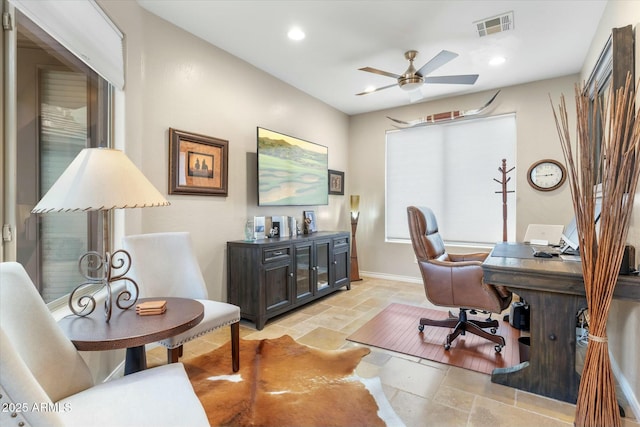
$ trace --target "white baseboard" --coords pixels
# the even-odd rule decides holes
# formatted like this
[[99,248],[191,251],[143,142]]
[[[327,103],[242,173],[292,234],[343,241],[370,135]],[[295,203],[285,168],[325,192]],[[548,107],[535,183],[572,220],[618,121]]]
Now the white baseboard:
[[377,272],[359,271],[360,276],[389,280],[392,280],[412,283],[423,284],[421,277],[404,276],[382,273]]

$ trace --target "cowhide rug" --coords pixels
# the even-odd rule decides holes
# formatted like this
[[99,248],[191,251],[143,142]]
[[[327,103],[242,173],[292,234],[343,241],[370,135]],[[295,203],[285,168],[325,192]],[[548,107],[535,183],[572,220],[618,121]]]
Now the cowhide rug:
[[[277,427],[298,426],[385,426],[384,417],[388,425],[403,425],[382,393],[379,379],[363,379],[354,374],[354,370],[362,358],[370,352],[369,348],[361,347],[331,351],[318,349],[299,344],[288,335],[275,339],[253,340],[240,340],[240,371],[232,373],[230,342],[209,353],[187,360],[184,364],[193,386],[208,415],[211,426],[270,426]],[[376,399],[370,391],[377,388],[380,396]]]

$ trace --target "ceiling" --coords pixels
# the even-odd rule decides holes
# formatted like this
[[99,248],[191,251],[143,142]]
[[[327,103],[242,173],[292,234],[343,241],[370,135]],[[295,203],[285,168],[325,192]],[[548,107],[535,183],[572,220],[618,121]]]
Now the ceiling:
[[[577,73],[581,69],[607,1],[562,0],[432,1],[335,0],[309,1],[136,0],[142,7],[153,13],[285,82],[349,115],[379,110],[456,95],[472,93]],[[367,66],[402,75],[408,65],[403,53],[408,50],[420,51],[414,63],[416,70],[443,49],[460,55],[428,75],[480,74],[474,85],[446,84],[424,85],[412,94],[396,87],[356,97],[369,86],[378,87],[394,84],[393,78],[358,70]],[[513,30],[479,37],[474,22],[513,11]],[[299,26],[306,34],[306,38],[297,42],[286,38],[291,26]],[[507,60],[500,66],[490,66],[488,61],[498,54]]]

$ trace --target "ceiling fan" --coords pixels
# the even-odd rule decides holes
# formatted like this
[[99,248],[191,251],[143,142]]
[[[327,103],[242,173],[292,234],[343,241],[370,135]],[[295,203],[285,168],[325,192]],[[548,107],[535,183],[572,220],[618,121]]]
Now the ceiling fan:
[[425,77],[427,75],[454,59],[459,55],[449,51],[443,50],[416,71],[413,62],[419,52],[415,50],[408,50],[404,55],[409,62],[409,66],[403,74],[399,75],[370,67],[359,68],[359,70],[390,77],[397,79],[397,83],[372,90],[368,90],[355,95],[364,95],[386,89],[392,87],[397,86],[406,91],[412,91],[419,88],[424,84],[474,84],[478,78],[478,74]]

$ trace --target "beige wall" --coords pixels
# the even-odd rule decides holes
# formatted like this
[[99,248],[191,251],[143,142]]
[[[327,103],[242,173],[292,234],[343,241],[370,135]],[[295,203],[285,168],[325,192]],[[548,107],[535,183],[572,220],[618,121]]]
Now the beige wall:
[[[327,146],[329,150],[329,168],[344,171],[347,167],[348,116],[340,112],[147,12],[133,2],[102,1],[101,5],[126,36],[125,151],[149,179],[170,200],[170,207],[130,210],[126,211],[125,234],[167,231],[189,231],[192,235],[211,299],[226,299],[226,241],[242,239],[246,219],[255,215],[290,215],[301,219],[303,210],[315,209],[319,228],[326,230],[348,230],[347,199],[342,196],[329,196],[329,205],[312,207],[257,207],[256,190],[256,127],[261,126]],[[168,131],[169,127],[229,140],[228,197],[168,195]]]

